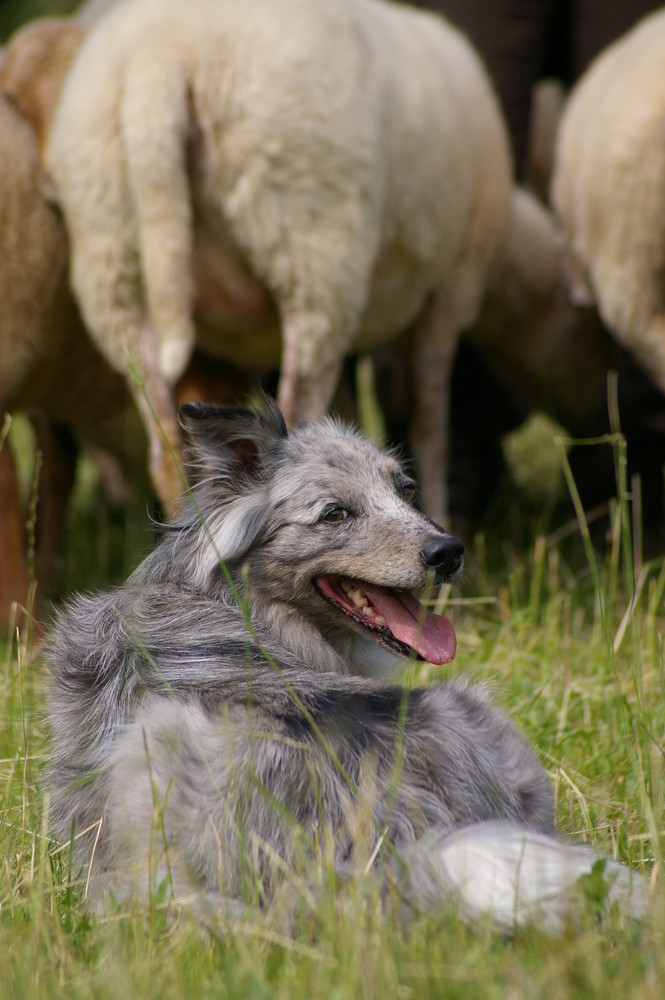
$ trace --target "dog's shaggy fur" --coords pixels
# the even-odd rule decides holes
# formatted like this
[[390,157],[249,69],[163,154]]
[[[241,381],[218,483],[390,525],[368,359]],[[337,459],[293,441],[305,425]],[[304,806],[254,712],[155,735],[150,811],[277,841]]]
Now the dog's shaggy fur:
[[[564,846],[555,837],[552,797],[547,778],[524,739],[482,691],[457,682],[411,691],[378,678],[408,654],[444,664],[456,653],[451,622],[424,610],[411,591],[455,579],[461,567],[463,546],[417,510],[414,486],[396,460],[331,420],[302,425],[288,433],[274,403],[258,411],[186,405],[182,418],[193,442],[193,495],[188,509],[124,586],[105,594],[76,598],[55,624],[48,654],[54,677],[50,711],[55,746],[50,771],[53,807],[61,835],[76,835],[77,857],[98,893],[134,886],[144,893],[166,878],[178,900],[195,892],[206,905],[241,899],[252,889],[266,900],[280,872],[312,863],[315,854],[329,850],[339,870],[369,858],[415,904],[439,905],[452,894],[468,917],[489,910],[501,928],[541,915],[544,926],[558,927],[565,911],[567,890],[597,859],[591,850]],[[621,895],[630,893],[627,871],[610,862]]]

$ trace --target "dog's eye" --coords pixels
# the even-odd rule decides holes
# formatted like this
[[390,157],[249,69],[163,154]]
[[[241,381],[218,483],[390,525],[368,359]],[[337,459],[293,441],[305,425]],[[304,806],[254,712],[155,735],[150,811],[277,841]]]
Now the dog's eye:
[[417,506],[417,492],[415,486],[411,483],[403,483],[401,490],[403,499],[410,505]]
[[339,523],[348,519],[350,515],[349,511],[341,507],[333,507],[324,514],[322,519],[327,522],[332,523]]

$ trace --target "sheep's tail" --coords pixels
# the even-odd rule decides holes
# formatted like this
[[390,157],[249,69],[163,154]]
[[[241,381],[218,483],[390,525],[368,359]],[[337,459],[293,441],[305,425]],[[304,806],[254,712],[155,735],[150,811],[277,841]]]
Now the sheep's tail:
[[193,350],[195,336],[192,317],[192,213],[188,159],[195,131],[193,102],[185,69],[176,56],[163,52],[134,60],[127,68],[121,113],[122,129],[128,173],[137,221],[142,273],[148,315],[145,336],[155,335],[153,347],[161,376],[171,385],[184,372]]
[[409,853],[405,897],[410,904],[423,909],[439,908],[449,900],[456,906],[460,916],[471,922],[488,917],[498,930],[509,933],[524,925],[532,924],[549,933],[559,934],[575,914],[575,903],[581,904],[580,893],[602,913],[615,903],[626,916],[641,920],[647,912],[648,886],[642,876],[584,846],[572,845],[550,836],[523,829],[507,823],[489,822],[469,826],[447,835],[430,834],[415,844]]

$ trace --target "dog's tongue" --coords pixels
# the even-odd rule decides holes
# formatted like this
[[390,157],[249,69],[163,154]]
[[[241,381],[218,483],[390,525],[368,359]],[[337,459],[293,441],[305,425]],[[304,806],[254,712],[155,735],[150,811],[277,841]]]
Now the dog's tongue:
[[397,639],[418,652],[423,659],[434,664],[448,663],[454,658],[456,650],[456,636],[451,623],[445,616],[436,615],[427,610],[411,592],[392,592],[363,583],[362,589],[375,609],[384,617],[391,632]]

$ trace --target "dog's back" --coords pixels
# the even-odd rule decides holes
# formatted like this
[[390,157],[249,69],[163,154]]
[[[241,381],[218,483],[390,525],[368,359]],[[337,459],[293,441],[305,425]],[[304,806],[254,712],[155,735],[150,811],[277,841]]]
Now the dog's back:
[[[105,595],[77,598],[56,622],[49,654],[54,676],[51,715],[55,744],[51,773],[55,813],[63,836],[76,832],[78,857],[97,885],[149,887],[167,879],[177,900],[196,890],[199,900],[266,896],[278,875],[326,851],[339,869],[373,856],[377,868],[388,862],[410,902],[431,904],[453,895],[469,916],[489,908],[503,927],[534,916],[544,894],[557,896],[559,908],[548,903],[551,926],[571,883],[596,860],[591,850],[567,848],[554,839],[553,804],[547,778],[524,739],[482,691],[457,683],[409,691],[371,676],[409,654],[444,664],[456,651],[452,625],[421,606],[411,591],[457,577],[463,547],[416,510],[414,486],[395,460],[329,420],[287,431],[274,405],[257,412],[187,406],[183,415],[193,440],[192,474],[196,482],[191,505],[124,587]],[[481,882],[502,898],[478,897],[477,884],[468,891],[469,851],[486,873]]]

